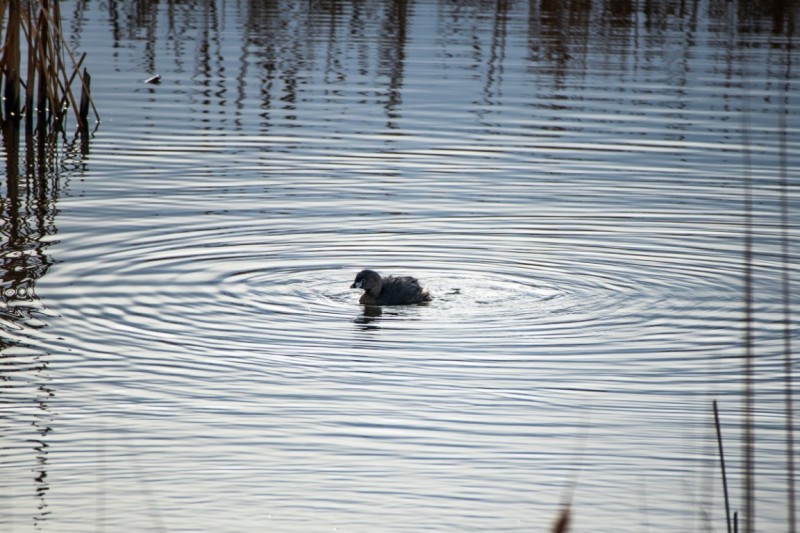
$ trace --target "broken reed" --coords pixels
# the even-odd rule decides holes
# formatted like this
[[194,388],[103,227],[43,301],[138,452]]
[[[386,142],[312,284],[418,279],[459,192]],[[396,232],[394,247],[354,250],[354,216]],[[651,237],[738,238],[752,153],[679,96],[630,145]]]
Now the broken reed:
[[[36,128],[41,136],[50,131],[63,131],[68,109],[72,109],[80,131],[88,132],[88,115],[90,106],[99,122],[99,116],[90,95],[90,78],[87,71],[80,72],[85,53],[76,61],[65,40],[61,27],[61,14],[58,0],[31,0],[24,2],[17,0],[0,0],[0,31],[3,47],[0,57],[0,83],[3,93],[3,104],[0,108],[0,124],[18,123],[25,117],[26,134],[32,133],[36,116]],[[81,97],[78,103],[73,92],[73,83],[79,86]]]

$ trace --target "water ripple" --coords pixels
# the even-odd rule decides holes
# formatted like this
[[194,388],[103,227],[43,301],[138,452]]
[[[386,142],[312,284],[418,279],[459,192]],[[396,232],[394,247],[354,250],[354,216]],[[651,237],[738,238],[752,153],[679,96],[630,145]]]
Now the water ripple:
[[[2,200],[2,234],[4,275],[0,316],[3,420],[1,529],[54,531],[203,529],[217,531],[529,531],[549,525],[566,486],[576,479],[576,529],[648,530],[648,520],[682,530],[697,529],[697,514],[719,510],[708,411],[710,397],[720,398],[728,436],[737,429],[740,382],[743,176],[753,177],[759,457],[759,523],[775,526],[783,517],[781,411],[781,263],[779,179],[797,185],[798,127],[797,76],[773,19],[744,33],[732,10],[693,12],[691,40],[683,16],[634,5],[621,11],[599,3],[497,3],[497,13],[468,2],[291,3],[143,3],[132,10],[118,3],[76,3],[73,30],[93,48],[87,58],[103,123],[88,144],[47,169],[32,169]],[[365,308],[349,285],[361,268],[417,276],[435,297],[427,305]],[[789,231],[796,239],[798,200],[789,195]],[[159,87],[141,83],[157,64],[164,79]],[[401,11],[409,23],[399,34]]]

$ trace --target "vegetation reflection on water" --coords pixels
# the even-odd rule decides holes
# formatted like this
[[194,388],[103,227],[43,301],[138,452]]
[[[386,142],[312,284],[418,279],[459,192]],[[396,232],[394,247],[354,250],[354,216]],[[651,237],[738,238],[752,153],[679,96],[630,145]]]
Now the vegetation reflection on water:
[[[726,529],[710,401],[720,399],[733,509],[744,513],[743,530],[794,529],[792,457],[786,405],[791,379],[798,272],[792,261],[797,224],[798,97],[793,38],[800,11],[793,2],[387,2],[62,3],[71,46],[88,53],[102,123],[92,138],[24,143],[4,129],[5,189],[2,199],[2,425],[0,432],[0,524],[5,531],[174,530],[524,531],[547,528],[572,489],[573,530]],[[357,270],[418,275],[436,297],[430,306],[362,309],[348,287]],[[755,487],[747,482],[742,343],[753,341]],[[747,268],[753,291],[752,321],[742,326]],[[752,180],[751,219],[745,217],[746,179]],[[753,263],[742,260],[750,234]],[[160,85],[143,83],[159,73]]]

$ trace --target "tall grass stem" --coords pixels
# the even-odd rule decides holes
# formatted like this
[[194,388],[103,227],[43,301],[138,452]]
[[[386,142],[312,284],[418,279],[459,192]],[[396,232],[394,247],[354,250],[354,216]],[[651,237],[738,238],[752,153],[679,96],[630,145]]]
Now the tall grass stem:
[[722,476],[725,506],[726,515],[727,533],[733,533],[731,520],[729,495],[726,468],[723,445],[717,400],[713,400],[713,408],[720,461]]

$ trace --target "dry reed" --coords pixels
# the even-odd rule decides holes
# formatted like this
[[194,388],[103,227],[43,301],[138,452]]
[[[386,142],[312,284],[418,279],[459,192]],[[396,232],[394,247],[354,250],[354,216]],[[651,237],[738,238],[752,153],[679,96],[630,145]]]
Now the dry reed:
[[[80,71],[85,55],[76,61],[61,30],[61,14],[58,0],[34,0],[24,3],[19,0],[0,0],[0,31],[3,47],[0,57],[0,85],[3,91],[3,104],[0,110],[0,123],[18,122],[25,118],[26,133],[34,132],[34,115],[36,119],[35,128],[43,138],[49,131],[63,131],[69,107],[72,111],[80,131],[87,131],[90,106],[99,123],[99,115],[91,99],[88,74]],[[77,103],[72,84],[77,80],[81,93],[81,105]]]
[[713,402],[713,408],[716,431],[722,476],[726,517],[727,533],[733,533],[730,511],[730,504],[725,461],[723,442],[717,402],[715,399]]

